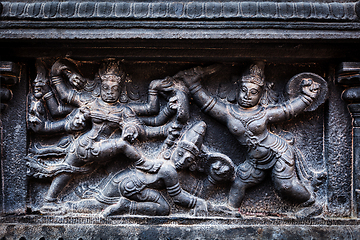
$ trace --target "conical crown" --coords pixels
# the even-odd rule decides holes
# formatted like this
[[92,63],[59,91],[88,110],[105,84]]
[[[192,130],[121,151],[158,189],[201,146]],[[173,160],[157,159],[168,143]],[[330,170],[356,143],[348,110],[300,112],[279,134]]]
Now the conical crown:
[[121,80],[125,74],[124,70],[123,70],[118,61],[108,61],[103,64],[99,70],[99,74],[100,78],[102,78],[107,75],[111,75],[119,77],[118,78],[120,82]]
[[180,140],[178,144],[178,146],[192,153],[196,156],[199,154],[203,140],[206,130],[206,123],[202,121],[200,122],[199,122],[194,125],[184,133]]
[[242,80],[242,82],[248,82],[253,83],[259,86],[264,86],[264,80],[265,82],[264,73],[265,64],[262,62],[258,62],[258,63],[251,65],[247,72],[243,75]]

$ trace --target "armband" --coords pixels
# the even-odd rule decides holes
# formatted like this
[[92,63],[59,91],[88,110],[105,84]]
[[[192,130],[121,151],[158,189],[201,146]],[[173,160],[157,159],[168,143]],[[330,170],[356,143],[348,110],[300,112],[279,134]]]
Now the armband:
[[146,161],[142,158],[141,158],[134,163],[136,167],[137,166],[138,166],[144,163]]
[[195,84],[189,87],[189,90],[192,95],[193,95],[197,92],[202,88],[202,86],[200,82],[196,82]]
[[53,85],[56,85],[62,82],[62,78],[59,76],[55,76],[51,77],[51,80],[50,80]]
[[67,102],[70,103],[71,103],[75,95],[75,90],[70,90],[67,98]]
[[153,89],[149,89],[148,91],[149,95],[155,95],[155,97],[158,93],[158,91]]
[[294,117],[295,113],[291,105],[292,104],[287,103],[283,103],[282,105],[281,103],[281,106],[286,116],[286,119],[292,119],[290,118]]
[[53,97],[54,93],[53,95],[53,92],[50,91],[44,95],[43,98],[43,99],[48,100]]
[[201,109],[202,111],[206,113],[210,111],[211,111],[211,109],[215,106],[217,102],[216,98],[212,97],[210,97],[210,99],[205,103]]

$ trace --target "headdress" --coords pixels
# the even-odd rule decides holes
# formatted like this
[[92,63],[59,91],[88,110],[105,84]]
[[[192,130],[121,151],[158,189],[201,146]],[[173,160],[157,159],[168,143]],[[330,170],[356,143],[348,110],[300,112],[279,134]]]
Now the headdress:
[[263,87],[265,82],[264,71],[265,64],[262,62],[258,62],[258,63],[251,65],[249,69],[244,74],[242,78],[242,82],[249,82],[257,85],[261,87]]
[[123,69],[120,65],[118,61],[110,61],[103,63],[99,70],[99,75],[102,80],[104,78],[102,77],[109,75],[116,76],[117,81],[120,83],[124,77],[125,73]]
[[202,121],[197,123],[185,132],[179,141],[177,145],[177,146],[182,148],[190,152],[195,156],[197,156],[200,152],[201,147],[203,142],[203,138],[205,134],[206,128],[206,123]]

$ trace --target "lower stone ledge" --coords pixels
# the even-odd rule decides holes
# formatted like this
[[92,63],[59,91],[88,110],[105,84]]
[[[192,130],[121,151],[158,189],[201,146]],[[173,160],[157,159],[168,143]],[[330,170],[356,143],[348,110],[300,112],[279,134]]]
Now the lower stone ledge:
[[360,220],[352,219],[333,219],[315,218],[299,220],[295,219],[263,217],[229,218],[207,217],[190,217],[186,216],[166,217],[127,216],[110,218],[106,219],[92,216],[49,216],[30,215],[26,216],[9,216],[0,218],[0,239],[19,239],[23,240],[32,239],[74,239],[78,240],[93,239],[360,239]]

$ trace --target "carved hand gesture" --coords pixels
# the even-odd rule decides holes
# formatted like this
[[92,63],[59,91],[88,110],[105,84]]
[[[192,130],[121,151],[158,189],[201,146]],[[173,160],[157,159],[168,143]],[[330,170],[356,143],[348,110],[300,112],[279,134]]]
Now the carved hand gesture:
[[49,80],[47,78],[44,82],[44,85],[42,87],[44,94],[52,91],[49,84]]
[[129,127],[125,127],[123,131],[123,138],[127,141],[131,143],[132,142],[138,137],[138,132],[135,126],[127,126]]
[[310,78],[304,78],[301,83],[301,89],[302,93],[303,93],[308,96],[312,98],[313,99],[317,96],[320,86],[320,84],[316,82],[315,82]]
[[178,97],[176,96],[174,96],[170,98],[169,101],[169,105],[170,109],[171,109],[175,110],[179,108],[179,106]]
[[173,77],[181,80],[184,81],[185,85],[188,87],[192,86],[193,85],[197,82],[199,81],[203,74],[202,68],[201,67],[197,67],[183,71],[180,72]]
[[36,116],[32,114],[29,114],[28,121],[28,127],[34,131],[34,132],[38,132],[44,129],[45,125],[45,122],[43,120]]
[[84,129],[84,128],[86,124],[86,116],[85,109],[82,108],[73,116],[70,115],[70,120],[69,118],[70,126],[70,130],[76,131]]
[[170,77],[167,77],[163,79],[155,80],[151,81],[150,86],[149,84],[149,89],[153,90],[162,91],[170,91],[169,87],[170,88],[173,85]]

